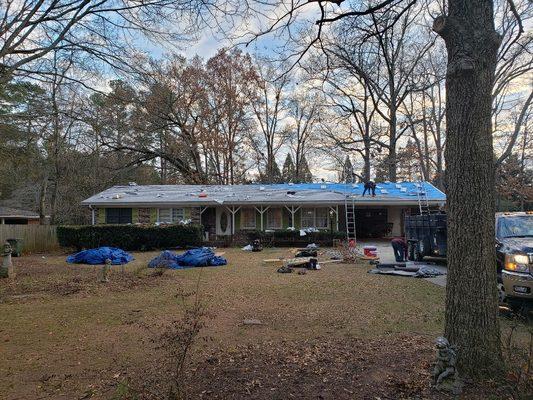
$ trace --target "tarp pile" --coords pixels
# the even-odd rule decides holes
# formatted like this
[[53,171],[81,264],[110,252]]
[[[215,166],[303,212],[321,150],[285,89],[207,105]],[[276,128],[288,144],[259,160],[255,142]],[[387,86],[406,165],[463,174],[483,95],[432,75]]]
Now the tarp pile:
[[409,262],[405,263],[385,264],[378,264],[375,268],[367,272],[374,274],[392,275],[419,278],[429,278],[447,274],[441,268],[437,268],[434,264],[425,264],[421,262]]
[[67,257],[67,262],[70,263],[85,264],[94,265],[105,264],[107,259],[111,260],[111,265],[122,265],[134,260],[134,257],[130,254],[118,248],[108,247],[100,247],[100,248],[85,250]]
[[214,252],[211,248],[203,247],[198,249],[189,250],[182,254],[178,255],[170,251],[164,251],[158,256],[151,260],[148,265],[151,268],[159,268],[182,269],[194,267],[216,266],[227,265],[227,260],[220,256],[216,256]]

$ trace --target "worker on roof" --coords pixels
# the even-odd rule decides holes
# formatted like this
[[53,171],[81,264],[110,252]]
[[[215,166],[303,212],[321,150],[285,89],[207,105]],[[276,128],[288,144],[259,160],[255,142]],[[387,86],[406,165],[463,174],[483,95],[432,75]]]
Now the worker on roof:
[[370,180],[366,180],[364,184],[364,190],[362,196],[364,197],[367,192],[373,197],[375,197],[375,195],[376,183]]

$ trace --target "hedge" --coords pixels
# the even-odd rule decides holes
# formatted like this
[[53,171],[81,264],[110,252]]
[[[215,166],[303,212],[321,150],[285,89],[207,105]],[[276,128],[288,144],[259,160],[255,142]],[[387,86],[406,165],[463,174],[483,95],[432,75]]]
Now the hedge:
[[312,243],[325,246],[331,246],[334,240],[346,240],[346,233],[339,231],[329,231],[307,232],[305,236],[300,236],[300,230],[276,230],[271,232],[257,231],[247,231],[246,235],[248,243],[258,238],[266,246],[283,246],[306,245]]
[[141,225],[95,225],[93,226],[59,226],[57,229],[57,235],[60,246],[75,248],[79,250],[104,246],[117,247],[126,250],[148,250],[190,246],[198,246],[202,244],[202,236],[203,230],[202,226],[196,225],[173,225],[163,226]]

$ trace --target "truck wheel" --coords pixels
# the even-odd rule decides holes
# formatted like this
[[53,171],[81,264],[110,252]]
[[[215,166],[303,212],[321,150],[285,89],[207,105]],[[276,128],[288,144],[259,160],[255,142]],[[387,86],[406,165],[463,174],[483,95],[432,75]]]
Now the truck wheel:
[[423,255],[420,249],[420,244],[418,243],[414,246],[414,261],[419,261],[417,262],[423,261],[424,256]]
[[407,257],[409,261],[413,261],[415,260],[414,255],[414,247],[415,247],[413,243],[411,242],[409,242],[408,245],[408,252]]

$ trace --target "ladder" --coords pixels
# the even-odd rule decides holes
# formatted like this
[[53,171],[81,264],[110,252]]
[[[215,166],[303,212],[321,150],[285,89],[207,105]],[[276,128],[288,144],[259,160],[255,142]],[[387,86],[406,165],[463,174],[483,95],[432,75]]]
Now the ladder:
[[346,232],[346,239],[348,246],[352,243],[356,244],[356,231],[355,208],[355,195],[351,192],[349,183],[346,183],[345,200],[345,210]]
[[420,214],[421,215],[427,215],[431,214],[429,202],[427,195],[427,186],[423,176],[421,165],[418,165],[419,179],[416,183],[417,187],[417,196]]

